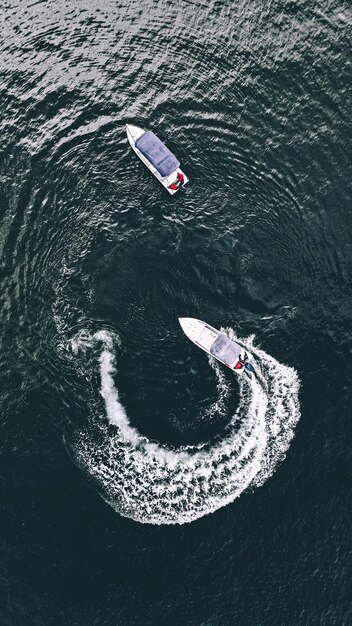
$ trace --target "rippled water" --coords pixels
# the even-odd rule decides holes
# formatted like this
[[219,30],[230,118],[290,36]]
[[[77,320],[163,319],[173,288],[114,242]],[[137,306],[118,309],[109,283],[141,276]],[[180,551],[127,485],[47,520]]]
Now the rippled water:
[[[56,3],[49,1],[5,2],[2,7],[1,75],[0,244],[2,287],[0,296],[3,511],[1,579],[5,588],[1,620],[7,624],[256,624],[350,624],[351,618],[346,576],[349,545],[350,450],[351,230],[351,10],[348,2],[186,2],[99,2]],[[257,358],[258,376],[251,385],[211,361],[186,339],[178,325],[178,316],[194,316],[243,339]],[[124,128],[127,122],[153,129],[176,154],[190,179],[186,192],[170,198],[129,148]],[[120,515],[149,525],[134,524]]]

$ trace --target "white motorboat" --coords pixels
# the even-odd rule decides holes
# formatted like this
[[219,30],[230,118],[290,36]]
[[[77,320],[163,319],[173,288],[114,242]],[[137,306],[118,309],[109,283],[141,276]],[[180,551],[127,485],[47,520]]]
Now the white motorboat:
[[193,318],[179,318],[179,322],[184,332],[193,343],[237,373],[241,373],[246,370],[246,374],[255,373],[253,366],[249,363],[252,357],[245,349],[244,347],[232,340],[226,335],[203,321]]
[[142,161],[171,195],[175,194],[178,190],[190,180],[180,168],[180,164],[176,157],[152,131],[146,131],[136,126],[130,124],[126,124],[127,137],[132,148]]

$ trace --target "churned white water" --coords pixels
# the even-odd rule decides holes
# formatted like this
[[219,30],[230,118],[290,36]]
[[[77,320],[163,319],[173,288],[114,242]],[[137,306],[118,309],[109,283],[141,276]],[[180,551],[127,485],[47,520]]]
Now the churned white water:
[[[90,428],[80,433],[74,446],[75,459],[98,483],[105,499],[121,514],[143,523],[160,524],[181,524],[192,521],[214,511],[236,499],[247,489],[262,485],[273,473],[279,461],[283,460],[294,434],[294,429],[300,416],[298,399],[299,381],[295,370],[279,363],[271,356],[253,346],[251,339],[241,340],[255,357],[257,376],[250,380],[244,376],[239,377],[240,395],[237,408],[229,418],[229,425],[223,438],[212,445],[186,446],[175,450],[149,440],[130,425],[127,413],[120,401],[113,377],[115,365],[114,336],[110,331],[102,331],[91,335],[81,333],[71,340],[71,348],[78,360],[81,353],[93,348],[100,348],[99,364],[101,385],[100,390],[106,415],[93,416]],[[216,405],[221,408],[228,393],[226,380],[218,363],[210,359],[209,364],[214,368],[218,382],[217,388],[219,395]],[[235,340],[235,333],[229,328],[226,332]],[[209,414],[215,409],[211,404]]]

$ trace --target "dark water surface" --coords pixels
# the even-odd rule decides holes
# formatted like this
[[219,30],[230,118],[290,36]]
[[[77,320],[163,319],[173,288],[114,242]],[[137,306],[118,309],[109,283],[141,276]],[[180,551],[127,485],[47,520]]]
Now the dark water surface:
[[[348,1],[190,2],[46,1],[2,2],[0,56],[1,83],[0,214],[1,426],[0,623],[9,626],[52,625],[323,626],[352,624],[351,591],[351,404],[352,273],[351,62],[352,12]],[[259,377],[249,385],[210,361],[185,338],[177,322],[179,316],[198,317],[242,340],[254,353]],[[127,122],[153,129],[176,153],[190,179],[186,193],[170,197],[129,149],[124,128]]]

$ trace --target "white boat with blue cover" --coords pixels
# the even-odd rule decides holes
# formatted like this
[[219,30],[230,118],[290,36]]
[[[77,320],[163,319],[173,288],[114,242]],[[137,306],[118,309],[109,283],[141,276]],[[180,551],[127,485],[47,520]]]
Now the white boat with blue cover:
[[244,347],[232,340],[225,334],[206,323],[195,318],[179,318],[179,322],[184,332],[193,343],[240,375],[244,370],[248,374],[256,372],[249,362],[252,357],[245,349]]
[[172,195],[174,194],[190,180],[188,178],[180,168],[180,163],[176,157],[152,131],[146,131],[136,126],[130,124],[126,124],[126,130],[128,139],[131,146],[138,156],[159,181],[167,190]]

